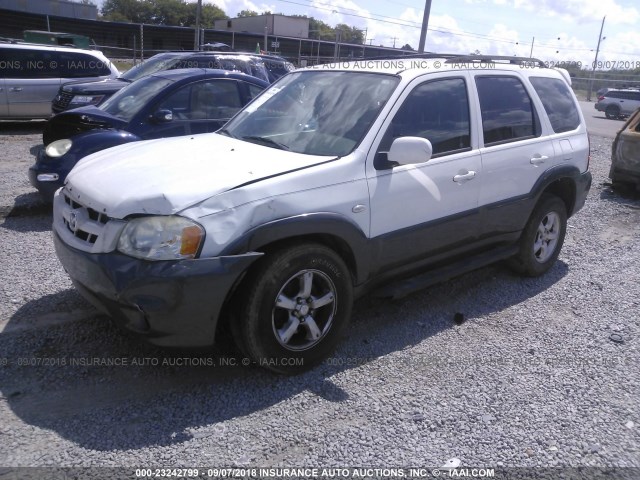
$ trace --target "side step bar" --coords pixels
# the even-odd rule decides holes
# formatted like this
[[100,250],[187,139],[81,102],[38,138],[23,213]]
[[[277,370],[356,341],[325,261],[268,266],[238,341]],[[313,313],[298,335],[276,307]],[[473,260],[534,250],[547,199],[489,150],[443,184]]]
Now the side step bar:
[[509,246],[496,248],[478,255],[463,259],[459,261],[418,275],[407,279],[395,282],[375,290],[374,289],[373,295],[386,298],[399,299],[430,286],[483,267],[504,259],[517,255],[519,248],[518,244]]

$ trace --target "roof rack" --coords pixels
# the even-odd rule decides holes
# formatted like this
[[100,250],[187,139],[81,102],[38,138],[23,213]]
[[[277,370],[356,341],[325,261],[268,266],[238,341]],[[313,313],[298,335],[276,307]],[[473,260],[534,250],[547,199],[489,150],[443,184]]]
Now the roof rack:
[[509,56],[477,55],[467,55],[461,56],[460,55],[447,59],[446,63],[493,63],[500,62],[518,65],[525,64],[535,64],[540,67],[546,68],[545,63],[541,60],[536,58]]
[[459,54],[447,54],[428,52],[423,53],[412,53],[404,55],[388,55],[372,57],[360,58],[354,58],[353,60],[394,60],[416,58],[436,59],[440,59],[444,58],[447,59],[459,56]]

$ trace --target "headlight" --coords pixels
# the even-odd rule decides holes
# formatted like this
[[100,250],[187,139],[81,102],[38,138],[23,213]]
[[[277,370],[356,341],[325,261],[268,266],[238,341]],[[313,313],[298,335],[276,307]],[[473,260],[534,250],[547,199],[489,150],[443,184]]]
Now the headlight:
[[60,139],[62,140],[57,140],[51,143],[46,147],[45,152],[49,157],[56,158],[60,157],[68,152],[72,145],[72,140],[68,139]]
[[70,105],[75,104],[84,104],[82,105],[89,104],[94,105],[100,102],[105,95],[94,95],[90,96],[84,95],[76,95],[70,100]]
[[139,258],[151,260],[168,260],[194,258],[203,242],[205,234],[202,226],[184,217],[174,216],[153,216],[133,219],[129,221],[120,236],[117,249],[121,252]]

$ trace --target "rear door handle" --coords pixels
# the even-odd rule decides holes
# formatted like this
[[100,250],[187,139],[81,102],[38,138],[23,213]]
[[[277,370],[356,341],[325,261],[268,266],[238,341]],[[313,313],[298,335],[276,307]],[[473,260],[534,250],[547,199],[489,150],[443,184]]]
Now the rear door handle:
[[469,171],[466,173],[462,173],[458,174],[453,177],[453,181],[461,184],[467,181],[471,180],[476,177],[476,172],[474,171]]
[[547,156],[542,156],[538,155],[531,158],[530,161],[531,164],[536,165],[544,163],[549,157]]
[[21,87],[12,87],[10,90],[10,91],[15,92],[20,92],[24,89]]

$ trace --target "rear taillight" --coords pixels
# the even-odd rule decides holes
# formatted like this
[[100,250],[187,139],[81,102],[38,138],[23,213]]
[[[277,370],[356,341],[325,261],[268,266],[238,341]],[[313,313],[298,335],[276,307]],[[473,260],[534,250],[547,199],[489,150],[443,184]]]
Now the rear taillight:
[[598,96],[598,101],[600,101],[604,100],[605,97],[604,96],[600,96],[599,98]]

